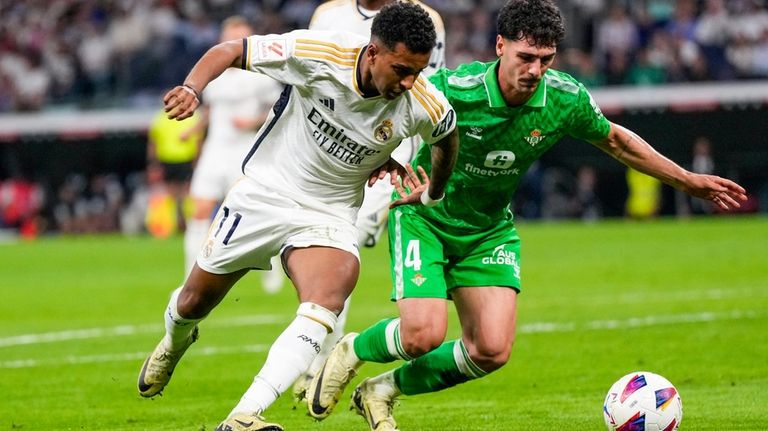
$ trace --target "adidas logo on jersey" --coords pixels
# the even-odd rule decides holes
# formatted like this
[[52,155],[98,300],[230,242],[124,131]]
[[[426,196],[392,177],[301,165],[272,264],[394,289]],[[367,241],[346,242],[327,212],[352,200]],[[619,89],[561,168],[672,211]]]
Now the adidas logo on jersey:
[[319,102],[324,106],[330,110],[333,111],[335,110],[335,103],[334,99],[330,98],[322,98],[324,99],[319,99]]

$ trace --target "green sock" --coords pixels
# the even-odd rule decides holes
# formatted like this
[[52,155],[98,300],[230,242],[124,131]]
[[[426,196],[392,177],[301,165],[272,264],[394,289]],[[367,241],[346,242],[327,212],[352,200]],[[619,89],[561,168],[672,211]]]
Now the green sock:
[[451,387],[469,380],[482,377],[488,374],[472,362],[462,341],[458,340],[444,343],[436,349],[420,357],[405,364],[394,371],[395,383],[403,394],[412,395],[423,393],[434,392]]
[[404,351],[400,342],[400,336],[399,331],[400,319],[389,318],[380,321],[360,333],[354,340],[354,350],[359,359],[369,362],[385,363],[400,359],[410,360],[411,359]]

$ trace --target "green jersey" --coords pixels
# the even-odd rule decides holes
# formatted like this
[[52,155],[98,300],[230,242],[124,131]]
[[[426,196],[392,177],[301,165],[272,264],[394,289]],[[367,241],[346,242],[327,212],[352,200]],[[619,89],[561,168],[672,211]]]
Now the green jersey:
[[[549,69],[545,74],[537,89],[526,104],[515,107],[507,106],[502,96],[497,77],[498,61],[489,63],[476,62],[460,66],[455,70],[442,69],[428,79],[443,92],[456,111],[460,144],[457,164],[447,186],[445,199],[436,207],[402,206],[403,212],[414,212],[444,225],[464,229],[485,229],[510,216],[509,205],[523,175],[533,162],[539,158],[565,135],[584,140],[593,141],[604,139],[609,133],[610,125],[584,86],[567,74]],[[431,155],[429,146],[421,146],[412,165],[422,165],[429,173],[431,166]]]

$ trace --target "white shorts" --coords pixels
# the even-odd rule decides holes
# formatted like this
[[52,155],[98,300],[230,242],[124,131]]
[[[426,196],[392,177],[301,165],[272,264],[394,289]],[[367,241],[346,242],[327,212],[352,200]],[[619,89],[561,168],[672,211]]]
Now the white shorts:
[[325,246],[344,250],[359,258],[357,230],[350,220],[329,211],[322,211],[305,207],[293,200],[266,188],[248,177],[241,177],[230,190],[214,218],[206,240],[197,258],[198,267],[215,274],[227,274],[243,269],[271,269],[270,258],[289,248],[303,248],[313,246]]
[[248,146],[229,144],[229,147],[212,143],[206,143],[193,173],[190,189],[190,196],[197,198],[201,198],[219,202],[223,200],[231,186],[242,176],[242,163],[250,147]]

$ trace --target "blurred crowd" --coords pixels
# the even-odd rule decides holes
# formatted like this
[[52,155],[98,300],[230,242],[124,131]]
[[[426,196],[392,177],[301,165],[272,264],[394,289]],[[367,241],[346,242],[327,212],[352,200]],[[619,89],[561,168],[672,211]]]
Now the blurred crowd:
[[[277,33],[305,27],[320,0],[12,0],[0,2],[0,112],[38,110],[52,106],[68,105],[83,108],[152,104],[160,92],[181,81],[194,61],[217,40],[219,22],[228,15],[240,14],[252,21],[258,34]],[[559,4],[566,17],[569,33],[555,67],[569,72],[590,86],[762,78],[768,77],[768,5],[762,0],[559,0]],[[494,59],[495,12],[504,0],[425,0],[441,13],[446,25],[448,66],[469,61]]]
[[[161,93],[182,80],[195,61],[217,41],[221,20],[236,13],[250,20],[258,34],[278,33],[306,27],[319,0],[0,0],[0,113],[63,109],[95,109],[109,107],[156,107]],[[571,73],[589,87],[768,78],[768,4],[760,0],[558,0],[567,22],[568,33],[554,67]],[[31,237],[42,231],[84,233],[121,231],[128,233],[149,231],[162,237],[182,228],[174,216],[185,209],[164,190],[160,173],[148,169],[121,178],[109,173],[87,176],[75,172],[60,184],[43,186],[27,176],[12,173],[0,181],[0,234],[9,228]],[[597,193],[599,173],[587,165],[575,171],[536,165],[527,173],[514,207],[521,218],[580,218],[591,221],[604,215]],[[505,0],[424,0],[440,12],[447,28],[446,58],[449,67],[475,60],[494,59],[495,12]],[[652,196],[626,208],[626,215],[633,216],[633,205],[652,217],[658,213],[658,186],[627,173],[629,194]],[[681,216],[711,212],[702,202],[689,202],[677,196],[674,211]]]

